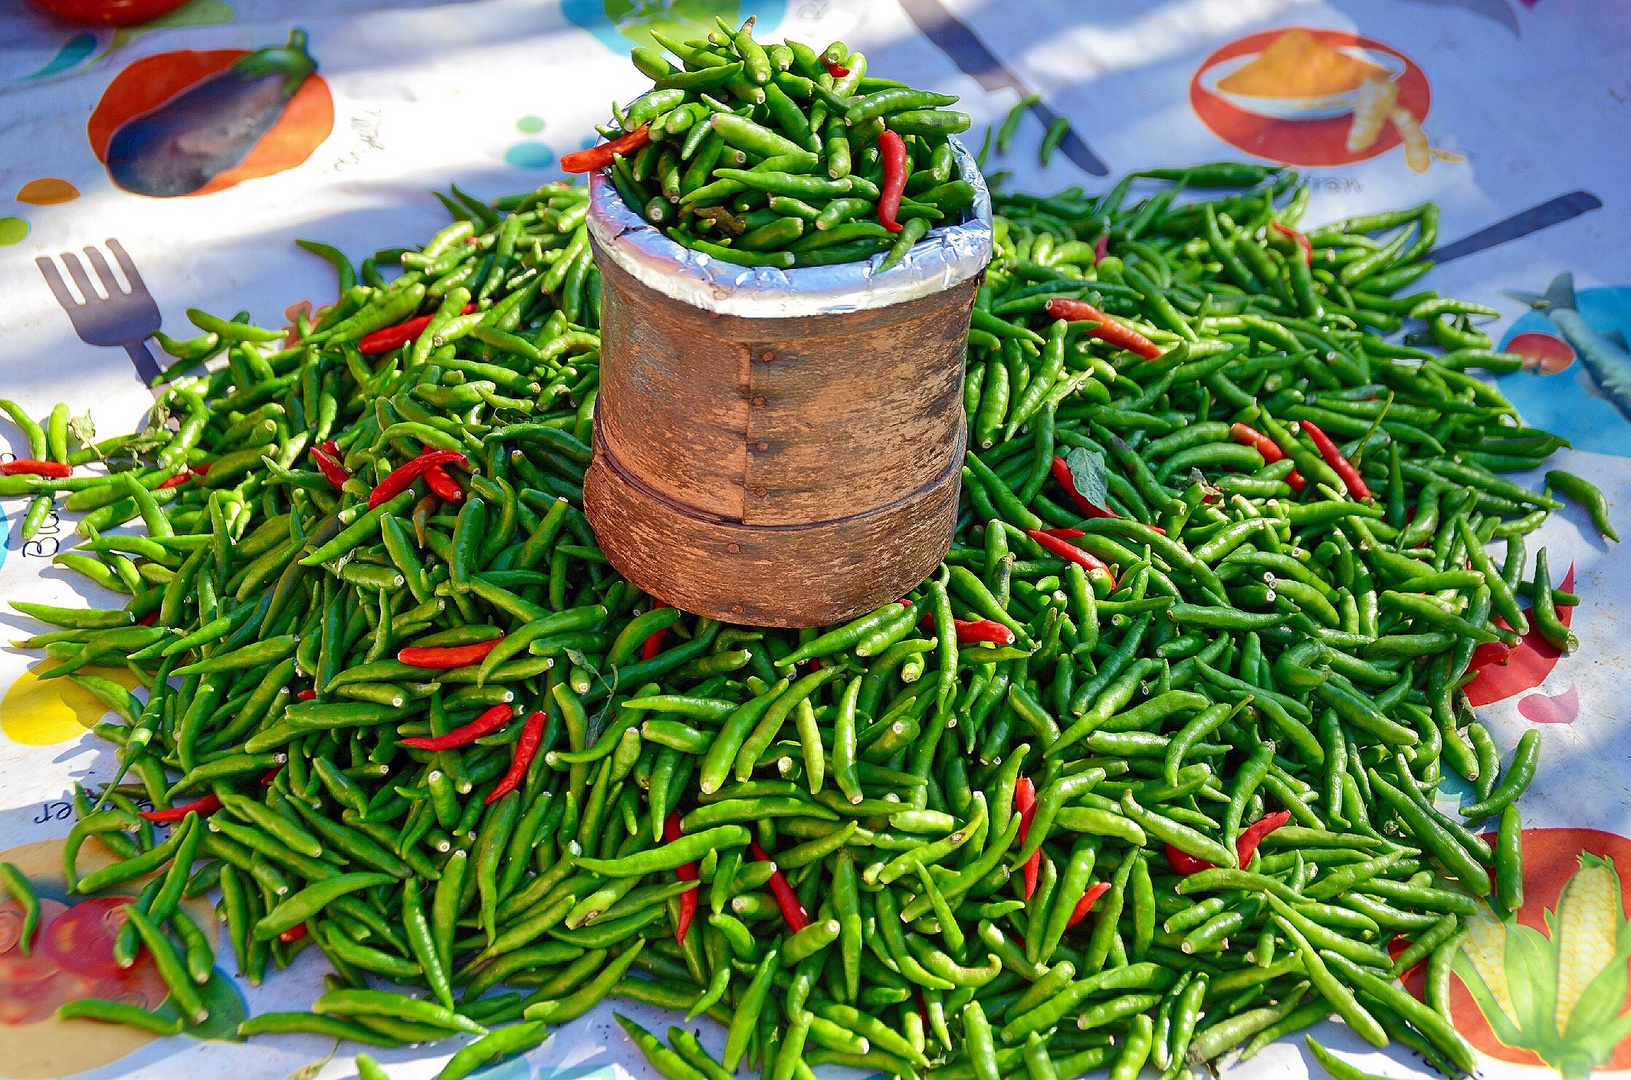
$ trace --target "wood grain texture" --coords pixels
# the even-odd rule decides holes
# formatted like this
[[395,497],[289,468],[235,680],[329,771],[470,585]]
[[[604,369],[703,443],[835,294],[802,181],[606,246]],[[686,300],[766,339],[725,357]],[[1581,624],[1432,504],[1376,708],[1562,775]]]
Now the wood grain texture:
[[680,609],[720,620],[752,625],[802,627],[843,622],[907,593],[936,568],[950,547],[957,511],[964,436],[958,435],[946,473],[896,504],[833,521],[797,526],[755,526],[699,515],[639,484],[596,437],[595,457],[584,482],[584,506],[605,555],[616,570],[644,591]]
[[596,405],[595,460],[585,484],[585,509],[613,566],[641,588],[686,610],[743,623],[807,626],[839,621],[903,594],[933,569],[950,545],[966,430],[961,388],[967,329],[978,278],[905,303],[841,314],[779,319],[753,319],[709,313],[664,296],[635,279],[595,248],[602,275],[601,383]]

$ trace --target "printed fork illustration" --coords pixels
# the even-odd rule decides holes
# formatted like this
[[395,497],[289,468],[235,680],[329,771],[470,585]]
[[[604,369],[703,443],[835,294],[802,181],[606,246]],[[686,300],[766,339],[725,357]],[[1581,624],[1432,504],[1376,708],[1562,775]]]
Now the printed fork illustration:
[[161,313],[130,258],[116,238],[104,241],[125,276],[130,291],[124,291],[101,250],[93,245],[82,249],[102,286],[105,297],[98,293],[76,253],[63,251],[59,257],[84,300],[77,300],[67,287],[53,259],[42,255],[35,260],[58,303],[67,313],[79,338],[89,345],[124,347],[143,385],[151,387],[162,371],[145,343],[161,326]]

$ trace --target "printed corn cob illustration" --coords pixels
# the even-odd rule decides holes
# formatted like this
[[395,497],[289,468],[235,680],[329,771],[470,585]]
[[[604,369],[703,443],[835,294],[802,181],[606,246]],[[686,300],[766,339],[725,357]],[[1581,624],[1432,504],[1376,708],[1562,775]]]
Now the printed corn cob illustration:
[[1506,1045],[1530,1050],[1570,1080],[1585,1080],[1594,1068],[1607,1064],[1618,1042],[1631,1032],[1631,1015],[1621,1016],[1628,989],[1627,961],[1631,956],[1631,929],[1622,907],[1620,878],[1612,861],[1582,852],[1578,869],[1563,889],[1555,911],[1546,911],[1547,934],[1512,919],[1503,923],[1486,910],[1468,922],[1471,931],[1454,966],[1497,1038]]

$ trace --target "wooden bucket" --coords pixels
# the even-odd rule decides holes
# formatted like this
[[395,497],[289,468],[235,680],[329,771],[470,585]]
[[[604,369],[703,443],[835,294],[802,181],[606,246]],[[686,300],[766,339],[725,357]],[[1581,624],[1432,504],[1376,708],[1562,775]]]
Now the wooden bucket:
[[[610,564],[642,590],[681,609],[730,622],[777,626],[813,626],[843,621],[901,596],[934,570],[948,550],[954,529],[966,432],[961,386],[967,330],[979,272],[933,278],[933,252],[902,278],[904,298],[892,303],[886,277],[857,303],[822,299],[823,313],[758,316],[710,309],[797,311],[809,301],[803,294],[718,304],[719,284],[684,281],[675,288],[617,249],[623,238],[598,225],[592,206],[590,240],[602,276],[601,379],[596,408],[594,455],[584,486],[585,510]],[[796,280],[800,272],[760,271],[742,275]]]

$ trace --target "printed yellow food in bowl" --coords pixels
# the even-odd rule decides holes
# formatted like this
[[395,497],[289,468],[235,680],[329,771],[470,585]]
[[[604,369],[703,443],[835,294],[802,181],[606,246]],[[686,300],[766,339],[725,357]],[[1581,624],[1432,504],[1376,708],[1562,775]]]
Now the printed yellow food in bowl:
[[1405,64],[1397,57],[1356,46],[1338,46],[1321,41],[1305,30],[1293,29],[1281,33],[1265,50],[1219,62],[1202,75],[1202,85],[1242,110],[1277,119],[1319,119],[1351,114],[1365,85],[1390,82],[1404,72]]

